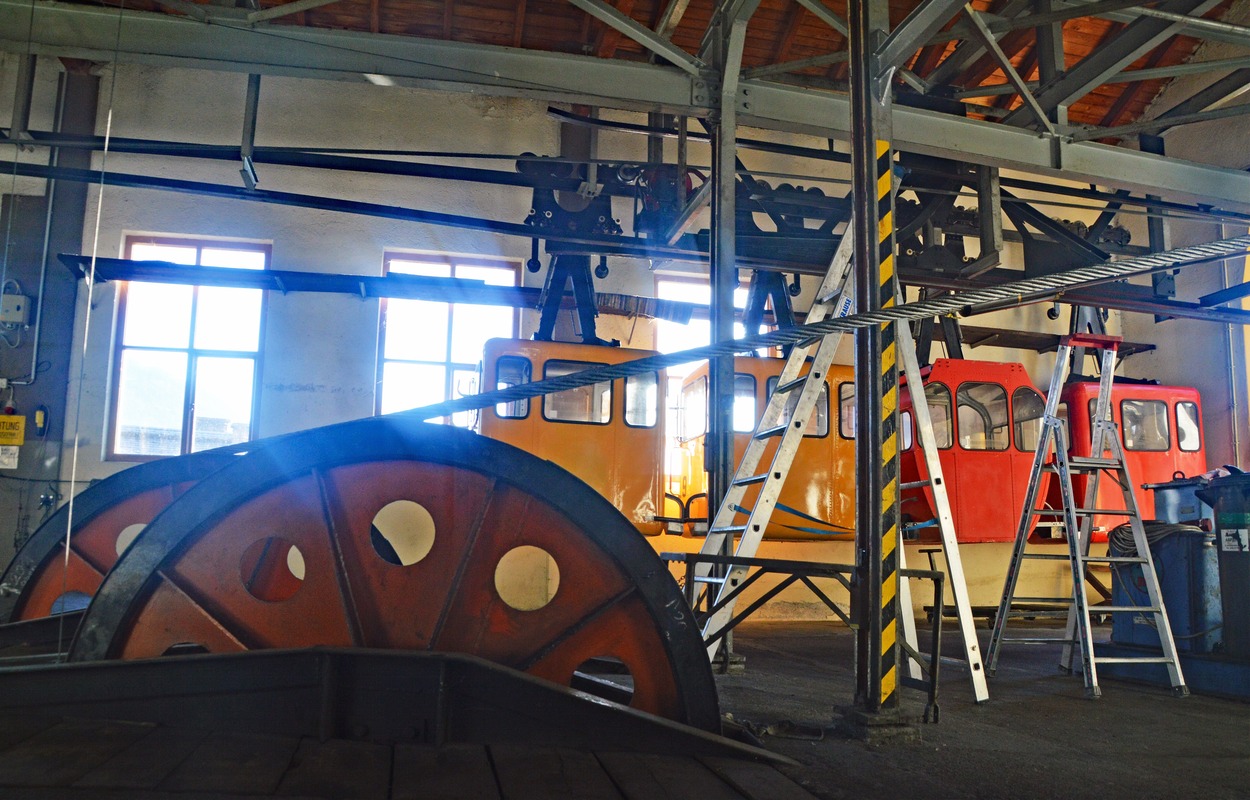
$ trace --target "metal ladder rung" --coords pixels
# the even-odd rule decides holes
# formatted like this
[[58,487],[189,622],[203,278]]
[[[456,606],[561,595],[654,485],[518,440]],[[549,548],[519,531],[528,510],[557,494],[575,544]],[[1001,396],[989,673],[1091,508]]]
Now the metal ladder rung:
[[733,535],[740,534],[746,531],[748,525],[744,524],[742,525],[728,526],[712,528],[707,531],[708,536],[719,535],[717,534],[728,535]]
[[1054,637],[1001,637],[998,641],[1022,644],[1061,644],[1072,643],[1074,640],[1066,638]]
[[1133,564],[1144,564],[1148,563],[1146,558],[1139,556],[1082,556],[1081,560],[1086,563],[1101,563],[1112,564],[1116,563]]
[[723,584],[726,582],[726,578],[722,577],[706,576],[696,576],[691,577],[692,581],[697,583],[714,584]]
[[810,373],[802,375],[795,379],[778,385],[774,390],[774,394],[784,394],[801,387],[807,382]]
[[1054,610],[1012,610],[1008,612],[1008,616],[1023,618],[1037,618],[1041,619],[1052,618],[1066,618],[1070,613],[1068,609],[1056,609]]
[[738,478],[733,480],[731,486],[746,486],[764,483],[769,477],[769,473],[764,473],[744,478]]
[[1130,612],[1153,613],[1158,613],[1160,609],[1156,606],[1126,606],[1104,605],[1095,605],[1090,607],[1090,613],[1111,613]]
[[1068,463],[1070,468],[1079,470],[1090,469],[1096,470],[1111,469],[1123,469],[1123,464],[1116,459],[1112,458],[1078,457],[1068,457]]
[[1172,663],[1172,658],[1165,656],[1116,657],[1106,656],[1095,656],[1093,660],[1097,663],[1140,663],[1144,664],[1159,663],[1167,664]]
[[[1083,508],[1074,508],[1073,513],[1077,516],[1088,516],[1099,515],[1122,516],[1133,518],[1140,516],[1137,512],[1125,509]],[[1046,516],[1061,517],[1066,515],[1066,511],[1062,509],[1034,509],[1031,513],[1037,516]]]
[[785,433],[790,426],[790,422],[786,422],[772,427],[758,430],[752,437],[756,440],[763,440],[771,438],[775,438]]
[[1067,561],[1071,559],[1068,555],[1056,554],[1031,553],[1025,552],[1019,557],[1022,559],[1049,560],[1060,560]]
[[929,478],[917,481],[900,484],[898,489],[900,492],[918,488],[931,486],[932,482]]

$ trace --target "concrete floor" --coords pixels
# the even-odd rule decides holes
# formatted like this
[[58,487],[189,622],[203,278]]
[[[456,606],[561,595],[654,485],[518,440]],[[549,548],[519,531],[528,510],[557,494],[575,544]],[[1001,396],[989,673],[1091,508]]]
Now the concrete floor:
[[[975,705],[965,669],[944,665],[940,697],[941,723],[921,726],[919,742],[871,745],[828,733],[819,741],[764,734],[765,746],[800,761],[801,766],[782,770],[820,798],[1051,798],[1108,800],[1112,798],[1250,798],[1250,704],[1204,696],[1173,697],[1168,689],[1117,680],[1102,679],[1102,699],[1086,700],[1080,676],[1059,673],[1057,648],[1018,645],[1004,649],[987,703]],[[783,721],[820,729],[832,724],[834,707],[850,703],[853,690],[853,635],[844,627],[830,623],[751,622],[740,626],[734,649],[747,658],[744,675],[717,675],[722,711],[751,726],[764,727]],[[904,690],[907,707],[918,712],[924,703],[919,692]],[[947,645],[955,645],[958,634],[947,627]],[[988,646],[989,630],[980,629],[982,649]]]

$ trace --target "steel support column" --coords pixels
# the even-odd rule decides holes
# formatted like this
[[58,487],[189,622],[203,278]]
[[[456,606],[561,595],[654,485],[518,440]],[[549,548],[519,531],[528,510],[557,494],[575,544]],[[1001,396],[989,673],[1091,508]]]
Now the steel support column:
[[[737,282],[736,253],[736,181],[737,159],[736,143],[738,78],[749,13],[737,17],[724,15],[716,22],[714,60],[721,74],[720,103],[711,120],[713,163],[712,212],[713,230],[710,259],[711,307],[711,337],[713,344],[733,340],[734,308],[733,297]],[[734,469],[733,424],[734,377],[733,356],[722,356],[712,360],[709,369],[709,420],[706,453],[708,476],[708,509],[718,508],[732,478]],[[732,554],[733,544],[731,537],[726,537],[727,554]]]
[[[857,476],[856,589],[852,597],[854,615],[859,623],[857,637],[856,708],[872,713],[898,713],[900,676],[897,643],[899,530],[898,525],[898,451],[896,417],[898,378],[894,344],[895,328],[893,323],[861,329],[856,334],[856,472]],[[881,75],[875,54],[888,26],[888,6],[885,0],[854,0],[850,5],[851,84],[855,283],[858,313],[872,312],[894,304],[894,261],[891,126],[889,102],[892,69]]]
[[10,139],[15,141],[25,137],[28,133],[31,106],[37,62],[37,55],[29,54],[18,58],[18,71],[13,104],[12,119],[9,134]]
[[[1170,244],[1167,227],[1164,219],[1157,215],[1152,215],[1147,218],[1149,249],[1155,253],[1162,252],[1168,249]],[[1156,297],[1172,298],[1176,296],[1176,287],[1175,272],[1152,273],[1152,287]],[[1141,151],[1164,155],[1165,147],[1163,137],[1143,135],[1138,138]],[[1155,321],[1159,322],[1167,317],[1156,314]],[[1147,195],[1147,199],[1158,199],[1154,196]]]
[[[1058,79],[1066,68],[1063,35],[1063,22],[1057,22],[1038,26],[1036,29],[1039,77],[1040,86],[1046,86]],[[1068,124],[1068,106],[1061,104],[1050,111],[1049,118],[1052,122],[1062,125]],[[1041,14],[1053,11],[1051,0],[1036,0],[1035,11]]]

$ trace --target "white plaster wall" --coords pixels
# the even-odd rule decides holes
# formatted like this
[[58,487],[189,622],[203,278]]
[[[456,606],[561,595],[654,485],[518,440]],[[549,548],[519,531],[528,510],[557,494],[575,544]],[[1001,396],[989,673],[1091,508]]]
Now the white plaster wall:
[[[127,233],[225,237],[270,243],[273,269],[368,275],[381,275],[384,250],[412,250],[528,257],[528,241],[430,225],[260,203],[239,202],[171,192],[106,186],[92,190],[83,250],[108,257],[121,256]],[[299,79],[267,78],[262,83],[256,141],[259,146],[309,145],[493,153],[557,153],[557,125],[546,117],[543,103]],[[350,297],[301,293],[267,296],[257,434],[265,436],[371,415],[374,407],[378,302]],[[227,74],[122,66],[114,83],[108,73],[103,78],[99,130],[118,136],[234,144],[240,137],[246,77]],[[347,173],[308,175],[296,169],[259,165],[261,188],[521,222],[531,206],[526,192],[490,186]],[[102,461],[115,308],[113,287],[102,286],[94,292],[85,360],[74,365],[70,388],[70,430],[79,432],[78,480],[107,475],[129,464]],[[113,154],[97,157],[96,168],[240,186],[237,164]],[[508,170],[511,162],[482,161],[479,165]],[[80,338],[87,329],[84,298],[79,319]],[[83,374],[81,412],[77,412],[79,369]]]

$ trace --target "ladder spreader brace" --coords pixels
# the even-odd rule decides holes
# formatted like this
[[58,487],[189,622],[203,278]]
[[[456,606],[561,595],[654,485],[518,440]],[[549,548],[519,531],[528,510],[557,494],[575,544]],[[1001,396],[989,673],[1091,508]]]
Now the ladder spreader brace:
[[[731,483],[711,521],[700,553],[707,555],[722,554],[727,537],[739,537],[735,557],[754,558],[770,520],[843,335],[837,332],[794,345]],[[967,662],[977,703],[989,697],[948,499],[922,387],[913,403],[930,483],[939,510],[938,521]],[[847,316],[854,306],[851,285],[853,234],[849,229],[841,240],[805,320],[810,324],[831,317]],[[699,562],[689,579],[716,588],[714,610],[703,625],[709,658],[713,658],[721,644],[717,634],[733,619],[733,602],[724,603],[745,578],[748,567],[731,565],[721,576],[713,576],[711,563]],[[900,323],[897,338],[904,368],[910,387],[922,386],[909,326]],[[915,652],[917,640],[907,581],[900,583],[899,598],[905,640]],[[777,446],[765,471],[759,469],[768,446],[775,439]],[[918,664],[907,658],[910,676],[919,678]],[[752,506],[745,501],[752,486],[759,487]],[[900,548],[900,567],[905,567]]]
[[[1003,643],[1063,644],[1060,667],[1071,673],[1074,667],[1074,651],[1080,651],[1087,697],[1100,697],[1096,667],[1098,663],[1165,663],[1174,692],[1181,697],[1188,694],[1174,640],[1117,429],[1111,417],[1111,398],[1119,337],[1085,334],[1062,336],[1046,400],[1041,429],[1021,516],[989,647],[988,668],[993,675]],[[1095,657],[1089,607],[1084,586],[1087,569],[1092,562],[1139,566],[1148,595],[1149,606],[1098,604],[1098,613],[1125,613],[1151,615],[1160,639],[1163,654],[1137,657]],[[1066,380],[1072,351],[1079,348],[1101,352],[1101,374],[1092,430],[1090,457],[1070,456],[1064,444],[1064,421],[1057,417],[1061,391]],[[1016,598],[1016,588],[1024,560],[1067,560],[1071,567],[1071,597]],[[1035,610],[1013,610],[1014,603],[1046,601],[1068,605],[1067,611],[1057,610],[1051,616],[1066,616],[1065,636],[1004,636],[1008,618],[1044,614]],[[1100,513],[1126,517],[1133,534],[1135,554],[1090,556],[1094,517]],[[1037,517],[1062,515],[1068,550],[1067,555],[1028,552],[1026,546]],[[1099,480],[1104,472],[1119,486],[1123,499],[1123,509],[1097,508]],[[1042,473],[1054,473],[1058,478],[1063,509],[1039,508]],[[1079,507],[1075,502],[1072,474],[1088,475],[1084,501]]]

